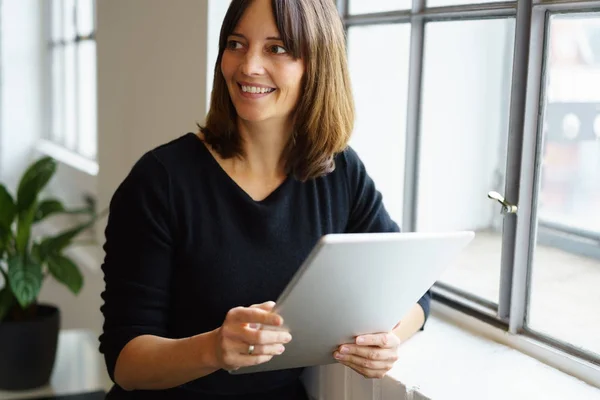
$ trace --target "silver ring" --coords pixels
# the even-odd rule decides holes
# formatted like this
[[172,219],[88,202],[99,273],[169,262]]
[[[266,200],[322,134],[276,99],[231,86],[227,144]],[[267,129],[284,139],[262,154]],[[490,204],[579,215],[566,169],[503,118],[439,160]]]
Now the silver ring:
[[249,345],[248,351],[248,355],[252,355],[255,349],[255,346],[253,345]]

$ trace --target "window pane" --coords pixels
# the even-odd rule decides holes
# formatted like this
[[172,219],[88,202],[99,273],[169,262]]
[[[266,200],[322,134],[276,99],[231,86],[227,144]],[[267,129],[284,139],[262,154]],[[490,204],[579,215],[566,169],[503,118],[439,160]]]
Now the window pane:
[[52,51],[52,102],[51,106],[52,122],[52,129],[50,137],[51,140],[58,144],[62,144],[64,139],[65,124],[64,97],[64,90],[65,84],[64,80],[65,76],[64,63],[64,51],[62,46],[55,46]]
[[95,62],[96,56],[96,47],[94,41],[85,41],[80,43],[78,50],[78,102],[79,112],[78,119],[79,127],[78,131],[79,135],[79,153],[83,156],[94,160],[96,156],[97,128],[96,105],[96,66]]
[[421,131],[421,147],[419,171],[417,217],[417,230],[425,231],[475,230],[476,238],[459,259],[444,275],[440,281],[493,302],[498,303],[500,267],[502,217],[496,204],[486,197],[489,190],[503,192],[505,175],[509,109],[510,75],[512,64],[514,29],[514,19],[498,19],[496,20],[439,22],[426,24]]
[[77,30],[80,36],[84,36],[88,35],[93,31],[94,27],[94,0],[77,0]]
[[64,142],[65,147],[72,150],[76,150],[76,129],[77,113],[75,85],[76,80],[75,59],[75,45],[71,43],[64,46],[65,58],[65,70],[64,74],[65,82],[64,90],[65,102],[64,119],[65,117]]
[[503,0],[426,0],[427,7],[437,7],[446,6],[459,5],[463,5],[470,4],[468,5],[476,4],[491,3],[505,1]]
[[50,4],[52,16],[51,27],[51,38],[53,42],[60,41],[63,37],[63,22],[64,18],[63,11],[63,2],[59,0],[51,0],[51,4]]
[[538,232],[534,256],[528,325],[533,329],[550,335],[574,345],[600,354],[600,244],[600,14],[575,16],[564,15],[551,17],[547,57],[546,93],[543,130],[544,138],[542,165],[537,206]]
[[74,18],[75,14],[74,4],[74,0],[62,0],[63,13],[63,17],[62,21],[63,25],[64,39],[67,40],[71,40],[75,38],[75,22]]
[[372,0],[368,1],[362,0],[350,0],[349,9],[349,14],[358,14],[382,12],[388,11],[401,10],[411,9],[412,5],[412,0]]
[[355,129],[351,142],[352,147],[357,151],[382,194],[386,208],[394,220],[400,225],[402,218],[405,140],[410,34],[410,26],[405,24],[383,25],[350,27],[348,35],[348,48],[349,62],[356,109]]

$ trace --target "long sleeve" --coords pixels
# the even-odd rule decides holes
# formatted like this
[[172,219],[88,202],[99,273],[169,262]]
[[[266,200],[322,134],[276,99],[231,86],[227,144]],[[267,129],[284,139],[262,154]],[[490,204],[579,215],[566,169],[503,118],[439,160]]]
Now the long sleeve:
[[170,188],[168,175],[164,167],[152,153],[147,153],[137,163],[115,192],[110,204],[108,223],[105,231],[106,241],[104,245],[105,257],[102,267],[105,281],[105,289],[101,296],[104,301],[101,310],[104,316],[103,332],[100,338],[100,350],[104,355],[109,375],[114,380],[114,370],[117,359],[121,351],[129,341],[138,336],[146,334],[165,336],[167,331],[170,283],[172,268],[173,221],[170,206]]
[[[346,231],[350,233],[398,232],[400,231],[398,224],[392,220],[384,206],[381,193],[377,190],[374,182],[369,176],[363,163],[356,152],[350,146],[343,154],[344,165],[347,175],[348,189],[350,194],[351,208],[349,221]],[[429,289],[418,301],[418,303],[424,311],[426,322],[430,311],[431,292]]]

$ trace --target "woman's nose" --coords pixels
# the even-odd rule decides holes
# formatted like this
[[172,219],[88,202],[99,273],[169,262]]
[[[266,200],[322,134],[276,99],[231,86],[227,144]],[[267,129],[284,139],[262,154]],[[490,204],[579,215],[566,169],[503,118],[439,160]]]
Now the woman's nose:
[[262,75],[264,72],[264,67],[263,63],[264,61],[261,54],[257,51],[248,51],[245,55],[243,60],[242,69],[242,73],[246,75],[251,76]]

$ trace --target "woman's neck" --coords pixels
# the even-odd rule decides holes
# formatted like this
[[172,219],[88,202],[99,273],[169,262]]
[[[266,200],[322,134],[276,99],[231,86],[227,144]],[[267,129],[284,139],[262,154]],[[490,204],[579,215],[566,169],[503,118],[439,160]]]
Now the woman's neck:
[[246,174],[254,176],[262,176],[268,178],[278,178],[286,176],[284,152],[290,139],[292,128],[292,123],[285,124],[280,121],[267,121],[259,123],[250,123],[238,120],[238,131],[242,138],[244,153],[244,157],[235,159],[235,169]]

